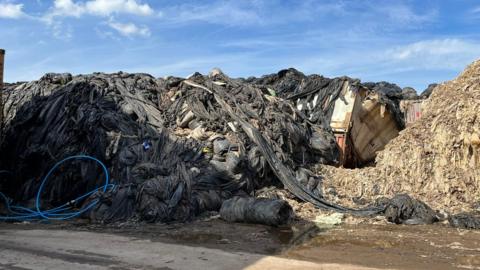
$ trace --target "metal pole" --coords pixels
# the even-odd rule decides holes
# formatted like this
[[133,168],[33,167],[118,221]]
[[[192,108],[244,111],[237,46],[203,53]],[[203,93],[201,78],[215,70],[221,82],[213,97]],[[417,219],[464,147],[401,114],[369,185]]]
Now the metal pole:
[[1,49],[0,50],[0,143],[1,145],[3,136],[4,118],[4,111],[3,92],[3,84],[4,66],[4,62],[5,50]]

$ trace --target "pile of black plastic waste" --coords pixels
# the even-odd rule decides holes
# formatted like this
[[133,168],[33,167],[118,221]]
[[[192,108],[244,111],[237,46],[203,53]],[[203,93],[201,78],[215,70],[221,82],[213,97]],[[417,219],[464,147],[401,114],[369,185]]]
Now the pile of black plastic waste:
[[[16,202],[32,204],[46,172],[57,162],[69,156],[82,154],[96,157],[108,167],[115,188],[94,193],[78,209],[95,199],[99,202],[86,213],[92,220],[106,222],[133,220],[152,222],[185,221],[205,211],[219,211],[226,200],[222,216],[230,216],[232,220],[245,221],[268,216],[268,220],[256,222],[272,225],[284,224],[291,216],[291,209],[277,200],[245,201],[237,198],[254,197],[257,189],[272,185],[289,190],[299,200],[310,202],[322,209],[366,215],[384,210],[376,207],[358,210],[346,208],[327,201],[322,196],[322,178],[310,170],[316,163],[337,164],[339,153],[329,122],[334,102],[345,81],[362,88],[359,81],[346,78],[329,79],[316,75],[306,76],[294,70],[282,71],[272,77],[241,79],[231,79],[219,71],[215,70],[208,77],[197,73],[186,79],[172,77],[158,79],[146,74],[133,74],[121,73],[109,74],[95,73],[90,75],[48,74],[38,81],[7,85],[6,118],[0,148],[0,170],[9,172],[0,176],[0,190]],[[78,160],[63,164],[53,173],[43,189],[41,205],[46,209],[57,206],[102,185],[104,174],[95,162]],[[315,99],[322,106],[298,108],[301,99],[308,103]],[[386,95],[385,99],[393,104],[397,103]],[[276,209],[277,217],[271,217],[272,209]]]
[[425,94],[419,97],[414,89],[410,87],[401,88],[395,84],[384,82],[379,82],[375,83],[371,82],[362,83],[359,79],[354,79],[346,76],[330,79],[317,74],[310,75],[306,75],[295,69],[291,68],[258,78],[253,77],[243,80],[246,82],[262,86],[275,91],[277,95],[294,103],[297,109],[309,117],[310,120],[318,124],[328,125],[334,109],[334,101],[340,98],[342,90],[347,86],[354,92],[362,88],[378,95],[380,103],[384,104],[393,115],[399,128],[403,129],[405,126],[403,114],[400,109],[400,100],[411,99],[427,98],[429,94]]

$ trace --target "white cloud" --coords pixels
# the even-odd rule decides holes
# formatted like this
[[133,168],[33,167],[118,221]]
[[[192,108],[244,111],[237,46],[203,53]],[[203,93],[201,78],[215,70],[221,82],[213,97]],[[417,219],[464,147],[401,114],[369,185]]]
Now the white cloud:
[[389,19],[394,22],[404,25],[410,25],[414,26],[415,24],[419,24],[427,22],[431,22],[435,20],[438,14],[437,10],[429,10],[428,12],[421,14],[414,11],[411,7],[401,4],[385,6],[377,6],[377,9],[382,13],[386,14]]
[[[362,78],[368,76],[384,77],[388,75],[397,74],[404,72],[445,71],[460,71],[467,65],[475,60],[480,58],[480,42],[458,38],[446,38],[444,39],[433,39],[414,42],[404,45],[398,45],[384,44],[378,47],[370,48],[366,47],[361,49],[349,49],[330,52],[326,54],[315,55],[305,61],[302,65],[306,70],[311,70],[320,67],[328,73],[333,73],[337,76],[343,73],[357,76]],[[352,63],[351,59],[356,59]]]
[[[399,46],[398,40],[377,38],[372,44],[365,40],[365,45],[360,45],[353,47],[346,47],[316,52],[312,51],[309,55],[288,59],[288,65],[296,67],[306,73],[319,73],[330,77],[345,75],[360,78],[364,81],[378,81],[385,80],[394,82],[402,86],[412,86],[419,90],[425,89],[427,85],[433,82],[439,82],[452,78],[472,62],[480,58],[480,42],[459,37],[455,38],[431,39],[407,43]],[[338,44],[338,40],[332,40],[332,44]]]
[[68,16],[79,17],[84,14],[86,10],[85,10],[84,6],[81,5],[76,3],[71,0],[55,0],[54,3],[53,12],[50,14],[53,16],[60,16],[60,15],[64,16]]
[[262,20],[257,9],[253,6],[247,4],[242,6],[242,2],[226,1],[222,2],[216,2],[212,4],[192,5],[182,5],[172,6],[169,10],[168,14],[172,14],[169,20],[175,23],[188,23],[194,21],[201,21],[214,24],[233,25],[248,25],[262,23]]
[[130,14],[140,16],[149,16],[154,14],[154,10],[147,4],[144,4],[136,0],[92,0],[84,2],[69,0],[54,0],[54,5],[45,16],[46,21],[52,21],[54,17],[80,17],[83,15],[93,15],[107,17],[116,14]]
[[245,0],[241,1],[227,0],[217,0],[210,2],[201,2],[193,4],[174,4],[164,8],[164,13],[169,15],[164,17],[166,21],[175,24],[186,24],[194,22],[203,22],[211,24],[230,26],[248,26],[257,25],[264,26],[276,24],[285,24],[302,21],[310,21],[323,16],[339,15],[343,15],[346,5],[342,2],[328,1],[319,3],[319,1],[311,0],[304,0],[296,2],[292,5],[286,4],[278,0]]
[[406,3],[399,1],[393,1],[388,4],[380,4],[376,1],[352,1],[346,0],[342,1],[324,0],[326,1],[307,0],[297,1],[293,4],[287,4],[279,0],[245,0],[241,1],[227,0],[214,0],[214,1],[185,4],[172,4],[164,8],[166,22],[181,24],[186,24],[198,21],[213,24],[229,26],[250,26],[255,25],[266,26],[326,20],[326,23],[322,27],[341,22],[349,24],[353,22],[357,25],[378,29],[419,28],[425,24],[435,21],[438,17],[438,10],[434,8],[419,10]]
[[111,21],[108,24],[110,27],[117,31],[122,35],[127,37],[140,36],[147,37],[151,35],[151,33],[148,27],[144,26],[138,26],[132,23],[122,23]]
[[480,6],[473,8],[471,12],[474,13],[480,13]]
[[1,2],[3,3],[0,3],[0,18],[16,19],[25,16],[25,14],[23,11],[23,4],[14,4],[5,2]]
[[73,37],[73,30],[71,25],[65,25],[60,21],[55,21],[54,23],[50,24],[53,36],[58,39],[66,41],[70,41]]
[[476,58],[480,57],[480,43],[459,39],[436,39],[432,40],[426,40],[399,47],[394,48],[387,51],[386,56],[396,62],[408,62],[418,66],[430,69],[435,69],[440,67],[449,68],[455,68],[462,67],[467,63],[472,61]]
[[114,21],[115,15],[123,14],[127,14],[139,16],[151,16],[156,12],[147,4],[142,3],[141,0],[92,0],[86,1],[64,0],[54,0],[53,5],[45,15],[40,19],[44,22],[51,28],[54,36],[61,39],[69,40],[73,36],[71,27],[69,25],[65,26],[61,19],[63,17],[72,17],[79,18],[85,15],[104,17],[110,18],[106,23],[112,28],[124,36],[150,36],[151,32],[147,26],[138,26],[132,23],[119,23]]
[[108,16],[114,13],[124,13],[137,15],[142,16],[148,16],[154,13],[153,9],[147,4],[142,4],[134,0],[94,0],[86,2],[85,6],[88,11],[92,13],[104,16]]

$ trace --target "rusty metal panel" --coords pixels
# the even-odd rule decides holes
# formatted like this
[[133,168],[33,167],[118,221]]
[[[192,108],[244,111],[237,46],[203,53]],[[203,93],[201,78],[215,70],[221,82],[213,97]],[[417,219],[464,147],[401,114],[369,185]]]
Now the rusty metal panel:
[[422,109],[421,107],[422,103],[420,102],[415,102],[417,103],[413,103],[410,108],[410,113],[409,122],[407,123],[412,123],[416,121],[421,117],[422,113]]
[[423,100],[405,100],[401,102],[401,107],[403,114],[404,112],[405,120],[405,125],[409,125],[413,123],[419,119],[422,115],[422,108]]
[[0,139],[2,138],[3,134],[4,113],[4,111],[3,104],[4,106],[3,99],[3,88],[4,62],[5,51],[2,49],[0,49]]
[[343,134],[335,134],[336,141],[338,145],[342,151],[343,153],[345,150],[345,135]]
[[338,132],[340,133],[334,133],[335,139],[340,151],[340,153],[339,160],[341,165],[345,165],[345,158],[347,149],[346,134],[342,132]]

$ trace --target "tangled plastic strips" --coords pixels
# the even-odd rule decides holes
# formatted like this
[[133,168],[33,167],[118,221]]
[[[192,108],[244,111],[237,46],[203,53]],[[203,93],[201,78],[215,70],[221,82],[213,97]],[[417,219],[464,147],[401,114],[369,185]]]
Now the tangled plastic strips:
[[[0,220],[40,219],[59,220],[64,220],[79,216],[90,209],[98,203],[98,199],[94,200],[82,209],[75,211],[65,212],[75,203],[87,197],[100,190],[106,192],[108,188],[113,189],[115,185],[109,183],[109,175],[107,167],[99,160],[94,157],[86,155],[74,155],[66,158],[56,163],[49,171],[43,179],[36,195],[35,210],[19,206],[11,206],[10,201],[4,194],[0,192],[0,197],[6,202],[7,210],[14,215],[12,216],[0,216]],[[48,179],[57,168],[64,163],[71,160],[90,160],[94,161],[100,165],[105,175],[105,184],[102,186],[84,194],[81,196],[58,207],[44,211],[40,209],[41,194]]]

